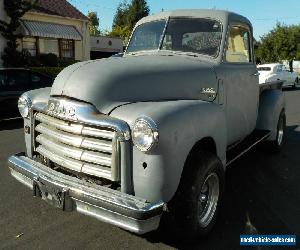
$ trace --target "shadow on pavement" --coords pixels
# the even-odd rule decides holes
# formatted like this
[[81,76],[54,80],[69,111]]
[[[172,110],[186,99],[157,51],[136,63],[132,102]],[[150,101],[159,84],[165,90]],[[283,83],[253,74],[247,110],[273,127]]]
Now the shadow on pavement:
[[[220,212],[217,222],[212,232],[205,238],[199,238],[198,243],[183,242],[175,239],[174,236],[168,234],[167,229],[163,232],[163,228],[144,237],[151,242],[162,242],[170,246],[181,249],[240,249],[239,242],[239,235],[244,234],[296,234],[298,240],[300,237],[300,199],[300,185],[299,181],[300,175],[300,159],[299,155],[300,141],[300,132],[294,130],[299,126],[291,126],[287,128],[287,142],[281,153],[276,155],[263,152],[258,148],[256,148],[231,165],[226,172],[226,190],[223,207]],[[242,247],[242,249],[273,249],[269,247]]]
[[284,92],[295,91],[300,90],[300,84],[299,84],[295,87],[297,88],[290,87],[286,87],[281,90]]
[[21,118],[13,118],[15,119],[0,120],[0,131],[6,130],[10,130],[22,128],[23,126],[23,119]]

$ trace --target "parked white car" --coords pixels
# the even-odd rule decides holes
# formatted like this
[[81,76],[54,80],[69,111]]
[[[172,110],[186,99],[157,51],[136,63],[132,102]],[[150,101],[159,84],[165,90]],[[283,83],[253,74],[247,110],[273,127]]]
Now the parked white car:
[[298,74],[294,72],[290,72],[283,64],[273,63],[275,64],[268,64],[258,65],[257,68],[260,74],[259,77],[259,83],[261,84],[278,80],[284,80],[283,87],[290,86],[294,87],[295,88],[299,82]]

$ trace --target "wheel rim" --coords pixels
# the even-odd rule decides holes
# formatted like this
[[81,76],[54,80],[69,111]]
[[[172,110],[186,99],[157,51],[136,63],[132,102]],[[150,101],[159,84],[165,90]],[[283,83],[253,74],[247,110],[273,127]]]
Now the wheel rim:
[[212,173],[207,176],[201,189],[201,191],[198,200],[198,214],[199,222],[201,227],[207,227],[213,218],[216,211],[219,198],[219,178],[217,174],[216,173]]
[[284,122],[282,117],[281,116],[279,122],[278,126],[277,139],[277,143],[279,147],[281,145],[283,141],[284,131]]

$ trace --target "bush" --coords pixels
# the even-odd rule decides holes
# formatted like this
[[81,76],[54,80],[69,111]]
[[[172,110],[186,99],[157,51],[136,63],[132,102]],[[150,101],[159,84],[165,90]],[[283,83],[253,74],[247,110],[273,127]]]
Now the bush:
[[58,61],[58,65],[61,67],[66,67],[78,62],[80,62],[75,60],[75,59],[59,58]]
[[20,53],[19,55],[20,57],[19,59],[22,66],[27,66],[27,67],[31,65],[32,63],[32,57],[30,53],[27,49],[23,49]]
[[39,57],[40,63],[45,66],[50,67],[58,67],[58,58],[55,54],[51,53],[47,53],[49,54],[40,54]]
[[51,77],[55,77],[65,68],[63,67],[31,67],[30,69],[36,72],[42,73],[45,74],[53,76]]

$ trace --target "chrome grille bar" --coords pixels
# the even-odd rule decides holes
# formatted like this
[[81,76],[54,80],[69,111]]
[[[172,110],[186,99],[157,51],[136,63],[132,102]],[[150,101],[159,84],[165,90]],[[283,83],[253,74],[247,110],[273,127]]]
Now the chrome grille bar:
[[37,147],[37,152],[51,160],[53,162],[65,168],[78,172],[82,172],[91,175],[102,177],[107,179],[111,179],[111,173],[108,169],[102,168],[96,165],[90,164],[83,164],[82,162],[72,159],[67,159],[58,155],[53,153],[42,146]]
[[73,134],[89,136],[99,137],[112,140],[115,136],[115,132],[107,130],[101,130],[79,124],[70,123],[56,118],[51,117],[41,113],[36,114],[36,120],[46,124],[60,130],[67,132],[73,133]]
[[36,126],[36,131],[45,135],[49,137],[53,138],[53,140],[64,143],[71,146],[77,147],[81,147],[87,149],[94,150],[102,152],[112,153],[112,146],[111,142],[107,141],[101,141],[97,139],[91,138],[87,138],[77,135],[75,135],[61,131],[60,131],[45,124],[40,124]]
[[109,129],[99,127],[95,127],[77,122],[64,120],[41,113],[36,113],[35,118],[36,122],[35,133],[35,150],[45,157],[64,168],[81,173],[104,178],[114,181],[118,181],[120,178],[118,143],[116,137],[117,133]]
[[43,135],[39,135],[35,140],[47,148],[52,152],[54,152],[59,155],[69,157],[78,160],[95,163],[100,165],[107,166],[111,167],[111,156],[96,152],[90,151],[86,151],[79,148],[71,147],[61,143],[52,141],[49,137]]

